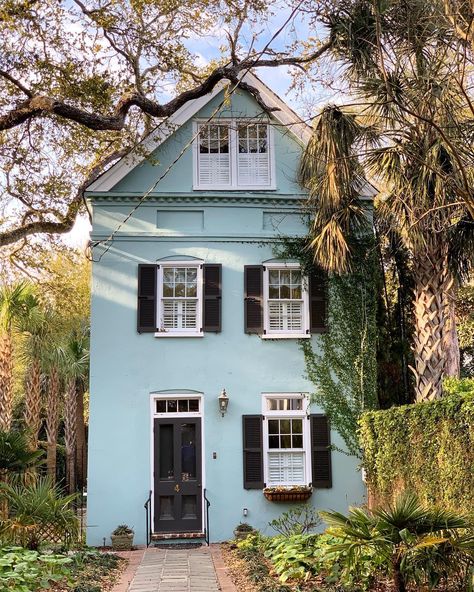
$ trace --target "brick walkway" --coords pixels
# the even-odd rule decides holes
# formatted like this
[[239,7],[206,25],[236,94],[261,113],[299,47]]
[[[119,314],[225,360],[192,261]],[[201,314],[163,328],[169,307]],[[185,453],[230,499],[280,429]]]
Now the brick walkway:
[[219,545],[186,550],[168,550],[151,548],[120,554],[125,558],[129,560],[129,564],[120,581],[114,588],[112,592],[237,592],[236,589],[225,572]]

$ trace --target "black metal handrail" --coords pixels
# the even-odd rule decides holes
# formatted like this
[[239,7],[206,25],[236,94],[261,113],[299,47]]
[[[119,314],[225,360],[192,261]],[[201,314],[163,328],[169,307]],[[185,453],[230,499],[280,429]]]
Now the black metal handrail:
[[208,499],[206,494],[207,490],[205,488],[203,491],[203,496],[206,504],[205,507],[205,517],[206,525],[204,533],[205,537],[206,544],[209,546],[210,537],[209,530],[209,508],[211,504],[210,503]]
[[146,546],[149,547],[152,539],[152,517],[151,508],[152,492],[150,489],[149,495],[144,505],[146,516]]

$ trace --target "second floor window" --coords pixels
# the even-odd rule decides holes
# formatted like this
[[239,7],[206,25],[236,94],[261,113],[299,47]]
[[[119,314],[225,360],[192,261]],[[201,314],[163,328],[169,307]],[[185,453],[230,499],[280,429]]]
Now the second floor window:
[[270,188],[272,184],[271,145],[271,131],[267,123],[259,123],[249,120],[230,120],[217,123],[197,123],[196,131],[197,135],[195,155],[195,188],[221,189]]
[[299,265],[270,265],[266,266],[264,274],[264,326],[266,335],[282,336],[289,335],[306,335],[309,330],[307,280],[303,277]]
[[198,334],[202,332],[201,325],[201,317],[202,267],[197,265],[174,264],[160,266],[159,283],[159,322],[158,331],[171,334]]

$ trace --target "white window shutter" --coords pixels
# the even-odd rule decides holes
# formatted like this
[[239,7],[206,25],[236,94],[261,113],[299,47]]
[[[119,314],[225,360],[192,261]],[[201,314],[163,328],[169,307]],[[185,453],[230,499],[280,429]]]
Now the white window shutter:
[[204,154],[202,153],[198,155],[199,162],[198,169],[199,185],[208,186],[217,185],[215,186],[229,185],[231,180],[230,171],[230,154]]
[[276,300],[268,300],[269,320],[269,331],[302,331],[303,327],[303,305],[301,301],[288,301],[284,302]]
[[305,484],[305,479],[304,452],[272,452],[268,452],[268,476],[269,484]]
[[269,153],[239,153],[237,158],[238,172],[238,185],[259,186],[268,186],[270,183],[270,174]]
[[163,302],[163,330],[174,330],[178,329],[185,330],[195,330],[197,327],[197,300],[181,300],[165,299]]

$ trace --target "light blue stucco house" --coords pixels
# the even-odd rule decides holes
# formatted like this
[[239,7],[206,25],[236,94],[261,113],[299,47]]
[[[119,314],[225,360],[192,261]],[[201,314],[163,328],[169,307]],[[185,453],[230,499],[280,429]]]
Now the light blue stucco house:
[[285,103],[255,77],[248,73],[245,80],[260,91],[260,103],[246,91],[223,83],[205,97],[186,104],[173,117],[159,125],[138,151],[121,160],[89,187],[88,197],[93,207],[93,235],[94,251],[92,311],[87,542],[100,546],[118,524],[127,523],[135,529],[135,543],[146,544],[149,533],[159,537],[207,536],[212,542],[229,539],[236,524],[243,521],[269,533],[268,523],[295,502],[280,502],[286,491],[299,486],[298,500],[306,496],[315,507],[346,510],[349,504],[362,503],[365,491],[355,460],[328,447],[342,445],[338,434],[328,428],[327,418],[308,399],[313,386],[307,381],[299,339],[311,339],[314,349],[326,328],[326,285],[320,273],[303,278],[298,262],[275,259],[275,245],[282,236],[302,236],[307,232],[301,206],[304,195],[296,180],[299,158],[311,131]]

